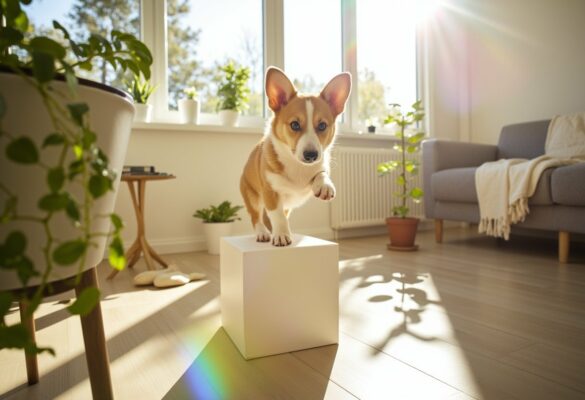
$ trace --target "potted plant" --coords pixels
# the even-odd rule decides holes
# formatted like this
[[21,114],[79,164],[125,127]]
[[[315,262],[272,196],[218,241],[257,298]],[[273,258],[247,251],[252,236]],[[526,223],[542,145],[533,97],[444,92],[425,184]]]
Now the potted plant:
[[181,115],[181,122],[187,124],[196,124],[198,123],[200,108],[200,104],[198,100],[198,94],[195,87],[187,87],[183,91],[187,97],[182,99],[178,99],[178,108]]
[[412,251],[419,247],[415,244],[416,233],[419,220],[408,216],[409,212],[408,203],[409,198],[416,203],[420,202],[423,196],[422,188],[412,185],[413,177],[417,175],[419,167],[418,155],[420,151],[420,144],[426,133],[420,128],[424,117],[424,111],[422,107],[422,103],[419,99],[412,106],[412,110],[406,113],[402,112],[399,104],[391,104],[391,111],[383,123],[393,125],[395,129],[395,136],[399,141],[392,147],[399,155],[398,159],[380,163],[377,167],[378,173],[383,176],[393,172],[397,173],[393,175],[397,180],[397,184],[401,187],[401,191],[394,194],[400,203],[392,208],[392,216],[386,219],[390,238],[389,250]]
[[128,88],[134,100],[136,112],[135,114],[134,121],[139,122],[150,122],[152,117],[152,105],[147,103],[149,98],[156,88],[152,86],[148,80],[144,79],[140,76],[135,76]]
[[239,113],[248,107],[249,96],[250,90],[248,86],[248,82],[250,75],[250,69],[247,67],[236,67],[233,61],[230,61],[219,69],[223,75],[218,91],[217,95],[219,99],[218,106],[220,120],[224,126],[237,126]]
[[233,222],[236,220],[240,220],[237,215],[238,211],[244,207],[240,206],[232,206],[229,201],[224,201],[218,206],[211,205],[210,207],[197,210],[193,216],[202,219],[204,223],[204,229],[207,247],[209,254],[219,254],[220,237],[228,236],[232,233]]
[[[5,22],[0,29],[0,150],[0,288],[0,348],[23,348],[28,356],[53,349],[38,347],[34,341],[34,330],[22,322],[30,319],[46,294],[55,289],[56,282],[77,285],[102,259],[108,236],[110,237],[109,258],[112,266],[121,270],[125,264],[123,245],[119,234],[123,222],[113,213],[115,194],[129,139],[134,108],[130,98],[123,92],[105,85],[76,78],[78,68],[91,69],[94,59],[105,60],[116,69],[127,70],[149,77],[152,57],[146,46],[130,34],[112,30],[110,40],[94,33],[85,41],[75,41],[61,24],[53,20],[53,27],[62,33],[64,41],[60,43],[42,34],[27,38],[28,18],[19,3],[29,4],[28,0],[0,2],[0,20]],[[99,306],[100,293],[96,284],[83,290],[68,310],[73,314],[86,315]],[[5,319],[14,301],[20,301],[22,321],[10,326]]]

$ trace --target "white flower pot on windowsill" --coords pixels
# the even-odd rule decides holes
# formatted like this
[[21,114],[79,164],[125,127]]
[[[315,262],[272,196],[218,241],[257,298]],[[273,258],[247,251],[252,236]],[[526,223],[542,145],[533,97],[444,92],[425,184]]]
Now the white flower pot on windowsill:
[[152,114],[152,105],[148,104],[135,103],[134,105],[136,112],[134,116],[134,121],[137,122],[151,122]]
[[235,110],[220,110],[219,113],[219,117],[222,124],[222,125],[226,126],[230,126],[232,127],[237,126],[239,114],[239,112]]
[[178,102],[178,106],[179,112],[181,116],[181,122],[185,124],[198,124],[200,109],[200,105],[198,100],[192,99],[179,99]]
[[208,253],[215,255],[219,254],[220,246],[220,241],[221,237],[226,236],[230,236],[235,222],[231,222],[210,222],[204,223],[204,230],[206,241]]

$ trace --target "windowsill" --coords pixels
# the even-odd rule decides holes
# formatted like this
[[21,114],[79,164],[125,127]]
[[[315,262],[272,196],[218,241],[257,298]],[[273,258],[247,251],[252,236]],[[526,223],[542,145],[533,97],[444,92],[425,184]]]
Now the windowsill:
[[[265,128],[257,126],[231,127],[219,125],[201,125],[166,122],[152,122],[148,123],[140,122],[134,122],[132,126],[132,130],[137,131],[170,131],[183,132],[206,133],[218,133],[247,134],[262,135]],[[338,139],[347,140],[358,140],[391,141],[396,140],[391,134],[381,134],[361,133],[354,131],[341,130]]]

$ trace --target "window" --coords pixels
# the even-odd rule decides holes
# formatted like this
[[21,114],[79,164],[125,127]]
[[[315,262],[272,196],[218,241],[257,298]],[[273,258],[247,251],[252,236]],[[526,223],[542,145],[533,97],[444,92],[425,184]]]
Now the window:
[[324,85],[335,75],[342,71],[341,4],[340,0],[284,0],[284,67],[287,74],[293,81],[298,90],[304,92],[319,92]]
[[362,0],[356,2],[357,12],[357,35],[358,97],[358,125],[373,124],[380,127],[388,111],[388,104],[397,103],[408,109],[416,101],[417,95],[416,44],[416,21],[413,15],[412,0]]
[[202,113],[215,113],[218,100],[216,94],[219,81],[218,67],[233,59],[238,66],[247,66],[250,70],[250,97],[249,108],[243,114],[262,116],[263,108],[263,81],[262,0],[225,0],[219,1],[197,0],[167,0],[168,103],[171,109],[175,109],[177,102],[183,95],[183,89],[194,85],[198,91]]
[[[91,0],[62,0],[58,1],[43,0],[34,2],[25,7],[31,27],[31,33],[38,32],[46,33],[57,41],[64,41],[62,34],[53,28],[52,21],[57,20],[62,23],[72,36],[74,40],[87,37],[91,32],[108,38],[112,30],[119,30],[127,32],[139,37],[140,27],[140,0],[106,0],[98,2]],[[125,77],[120,73],[115,73],[110,65],[106,63],[94,64],[92,71],[80,71],[79,76],[111,85],[125,90]]]

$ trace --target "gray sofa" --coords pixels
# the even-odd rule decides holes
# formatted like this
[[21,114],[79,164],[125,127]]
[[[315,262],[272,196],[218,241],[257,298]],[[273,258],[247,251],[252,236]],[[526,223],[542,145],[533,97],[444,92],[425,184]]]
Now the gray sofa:
[[[534,158],[543,154],[549,120],[510,125],[503,127],[497,145],[480,144],[431,139],[425,140],[422,145],[423,162],[424,200],[426,218],[435,219],[435,236],[437,242],[441,242],[443,237],[443,220],[463,221],[478,224],[480,217],[475,182],[475,171],[482,163],[505,158]],[[568,262],[570,237],[570,233],[585,233],[585,163],[547,169],[541,177],[534,196],[529,199],[530,212],[525,221],[512,227],[518,227],[559,232],[559,262]]]

